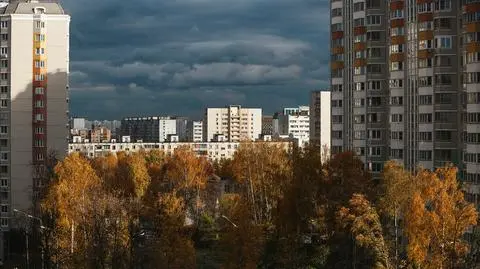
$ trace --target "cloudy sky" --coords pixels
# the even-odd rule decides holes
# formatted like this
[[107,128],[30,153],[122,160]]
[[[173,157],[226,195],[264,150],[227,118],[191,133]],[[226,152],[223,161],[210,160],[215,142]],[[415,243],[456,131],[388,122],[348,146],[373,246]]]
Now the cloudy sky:
[[71,28],[71,112],[77,116],[85,116],[91,119],[113,119],[136,115],[183,115],[200,118],[205,107],[233,104],[263,108],[267,114],[285,107],[308,103],[309,91],[326,87],[328,82],[328,0],[135,0],[129,1],[107,0],[62,0],[63,6],[72,17]]

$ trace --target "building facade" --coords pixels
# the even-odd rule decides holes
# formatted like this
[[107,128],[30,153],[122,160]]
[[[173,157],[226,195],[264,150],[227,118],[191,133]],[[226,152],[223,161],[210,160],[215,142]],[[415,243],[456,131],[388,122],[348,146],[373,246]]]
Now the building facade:
[[207,142],[212,141],[218,136],[224,136],[226,140],[231,142],[250,141],[254,141],[260,137],[262,129],[262,109],[258,108],[243,108],[237,105],[234,105],[223,108],[206,108],[205,118],[203,122],[204,126],[203,130],[204,134],[204,138]]
[[297,108],[283,108],[283,114],[278,115],[278,122],[279,134],[280,136],[285,135],[290,137],[296,140],[299,146],[303,147],[308,143],[310,139],[310,110],[308,106],[300,106]]
[[132,141],[153,142],[164,142],[168,140],[170,136],[177,135],[181,141],[186,141],[186,130],[187,120],[183,118],[167,117],[133,117],[131,118],[124,118],[121,123],[121,136],[131,136]]
[[[105,156],[108,154],[115,154],[118,152],[134,152],[142,150],[148,151],[151,150],[160,150],[169,155],[173,154],[175,150],[181,147],[185,147],[189,148],[193,151],[200,157],[205,157],[212,161],[217,161],[223,159],[231,159],[241,143],[237,142],[190,142],[168,143],[116,143],[113,142],[109,143],[69,143],[69,153],[77,152],[81,153],[90,158]],[[277,146],[288,150],[292,142],[276,142],[256,141],[258,142],[251,142],[256,145],[267,143],[270,145]]]
[[203,122],[201,121],[195,121],[191,120],[193,121],[188,121],[187,130],[187,141],[190,142],[203,142]]
[[95,127],[91,130],[90,131],[90,142],[95,143],[106,142],[110,142],[111,138],[111,130],[105,127]]
[[53,152],[60,158],[66,155],[68,147],[69,126],[68,115],[69,34],[70,16],[65,13],[60,4],[50,1],[38,1],[16,0],[9,3],[0,3],[0,147],[0,225],[3,231],[9,229],[13,208],[32,212],[37,193],[42,184],[48,156]]
[[329,153],[331,146],[331,95],[330,91],[322,90],[324,91],[312,91],[310,97],[310,143],[319,147],[323,150],[326,149]]
[[[442,0],[436,1],[392,0],[369,0],[365,1],[337,0],[331,2],[331,58],[332,152],[355,151],[374,173],[379,173],[385,161],[391,159],[401,162],[411,169],[419,165],[431,170],[450,162],[464,169],[463,154],[477,153],[475,147],[471,147],[468,138],[464,144],[462,136],[474,138],[476,134],[476,112],[480,107],[476,99],[476,75],[480,70],[477,64],[477,19],[478,1],[467,0],[463,1]],[[466,167],[468,171],[471,166],[467,162]]]

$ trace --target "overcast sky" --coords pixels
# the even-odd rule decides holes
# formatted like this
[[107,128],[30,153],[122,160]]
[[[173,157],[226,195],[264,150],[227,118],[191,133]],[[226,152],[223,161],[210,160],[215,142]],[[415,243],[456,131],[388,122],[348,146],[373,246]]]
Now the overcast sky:
[[73,115],[87,117],[91,119],[120,119],[125,116],[164,115],[183,115],[199,119],[203,114],[204,108],[232,104],[262,108],[268,114],[287,106],[308,104],[309,91],[328,87],[328,0],[135,0],[130,1],[108,0],[62,0],[63,6],[72,17],[70,36],[71,40],[70,59],[71,111]]

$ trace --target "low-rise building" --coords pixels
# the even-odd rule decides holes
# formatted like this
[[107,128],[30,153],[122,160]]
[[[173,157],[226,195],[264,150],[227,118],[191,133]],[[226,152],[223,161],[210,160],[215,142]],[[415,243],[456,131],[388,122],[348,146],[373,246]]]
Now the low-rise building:
[[[177,149],[181,147],[188,147],[199,156],[205,157],[212,161],[232,158],[241,143],[237,142],[186,142],[164,143],[127,143],[110,142],[106,143],[69,143],[69,153],[79,152],[90,158],[105,156],[109,154],[115,154],[118,152],[135,152],[143,150],[147,151],[152,150],[159,150],[164,151],[167,155],[171,155]],[[271,142],[267,141],[257,141],[252,143],[257,144],[268,143],[288,150],[291,144],[289,141]]]

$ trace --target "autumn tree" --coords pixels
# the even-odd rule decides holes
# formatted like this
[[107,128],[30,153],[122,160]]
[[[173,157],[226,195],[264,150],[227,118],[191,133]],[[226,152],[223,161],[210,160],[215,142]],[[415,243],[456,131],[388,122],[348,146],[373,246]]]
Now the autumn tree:
[[468,246],[467,242],[463,240],[463,236],[469,227],[477,223],[477,213],[475,207],[471,204],[465,201],[463,193],[458,184],[456,177],[457,169],[453,167],[438,168],[435,172],[427,170],[422,170],[417,175],[417,180],[425,183],[413,192],[413,196],[408,205],[405,214],[405,230],[408,240],[407,252],[410,260],[417,266],[424,268],[459,268],[463,265],[465,256],[468,251]]
[[338,225],[339,225],[349,233],[354,240],[354,248],[361,248],[363,255],[356,255],[353,260],[353,268],[366,268],[383,269],[390,268],[389,264],[388,251],[383,235],[382,227],[379,216],[375,208],[369,202],[364,195],[354,194],[350,201],[348,207],[343,207],[338,211],[337,216]]
[[269,145],[265,143],[242,143],[234,155],[232,165],[233,175],[235,179],[242,187],[242,193],[252,213],[253,221],[257,224],[271,224],[273,220],[273,212],[276,210],[278,198],[282,195],[284,183],[279,181],[282,175],[290,171],[290,163],[288,155],[284,149],[274,145]]

